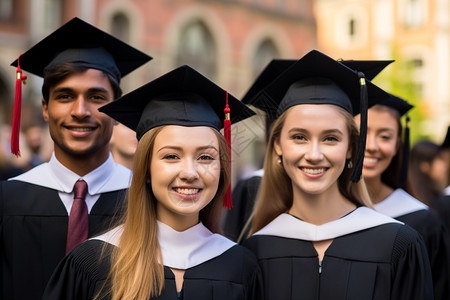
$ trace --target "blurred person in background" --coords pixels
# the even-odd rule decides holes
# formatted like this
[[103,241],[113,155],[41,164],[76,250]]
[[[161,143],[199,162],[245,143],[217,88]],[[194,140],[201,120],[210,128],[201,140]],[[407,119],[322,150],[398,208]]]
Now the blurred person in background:
[[10,126],[5,125],[1,125],[0,128],[0,180],[5,180],[12,177],[16,176],[26,171],[25,161],[24,158],[14,159],[12,154],[10,152],[10,148],[9,139],[11,130]]
[[[439,195],[431,201],[431,206],[434,211],[438,214],[446,225],[449,231],[450,229],[450,125],[447,130],[446,136],[440,148],[440,152],[439,156],[443,157],[447,170],[447,182],[446,186],[443,190],[441,195]],[[445,174],[445,171],[442,172]]]
[[441,195],[448,184],[448,162],[446,158],[446,154],[442,151],[440,145],[428,140],[420,140],[411,149],[409,169],[409,173],[411,181],[411,194],[420,201],[429,206],[434,199]]
[[30,152],[30,156],[28,160],[30,169],[40,164],[47,160],[42,156],[42,151],[44,139],[43,133],[44,127],[36,123],[32,123],[23,129],[23,133],[25,138],[25,143],[28,148]]
[[115,162],[120,164],[128,168],[128,169],[132,169],[133,165],[134,157],[137,146],[138,141],[136,137],[136,133],[132,130],[124,125],[120,123],[114,127],[112,136],[110,142],[110,150],[112,155]]

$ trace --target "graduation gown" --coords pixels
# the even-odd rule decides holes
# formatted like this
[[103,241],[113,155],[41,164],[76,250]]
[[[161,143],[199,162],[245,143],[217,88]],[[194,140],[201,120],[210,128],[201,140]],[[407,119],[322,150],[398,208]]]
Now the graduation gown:
[[[166,300],[255,300],[263,300],[262,289],[262,277],[256,259],[252,253],[243,247],[232,243],[224,246],[223,241],[215,237],[211,242],[198,244],[193,247],[185,247],[180,243],[181,249],[170,243],[161,243],[164,264],[164,274],[165,280],[162,295],[151,299]],[[44,294],[44,299],[52,300],[61,299],[92,299],[101,289],[110,270],[110,256],[101,255],[102,248],[106,245],[106,253],[110,253],[114,245],[102,240],[92,239],[78,246],[62,260],[50,280]],[[178,297],[175,281],[175,276],[167,264],[172,264],[180,268],[186,266],[181,296]],[[104,291],[102,299],[110,299]],[[215,256],[215,248],[219,254]],[[186,265],[185,260],[190,260]],[[187,238],[183,240],[189,242]]]
[[[0,182],[0,299],[16,300],[31,299],[41,299],[46,284],[54,269],[65,254],[68,223],[68,212],[59,195],[58,181],[53,179],[56,176],[65,177],[61,172],[52,172],[52,162],[43,164],[21,175],[13,180]],[[107,171],[98,168],[92,172],[100,171],[98,185],[102,191],[90,210],[89,215],[89,237],[93,236],[108,229],[113,221],[123,203],[131,172],[123,167],[113,163],[112,158],[103,165]]]
[[427,250],[432,272],[434,293],[435,299],[450,299],[450,240],[448,230],[438,216],[431,212],[427,206],[401,189],[397,189],[381,202],[374,205],[375,209],[380,212],[396,219],[408,225],[414,229],[422,236]]
[[[2,299],[40,299],[46,283],[59,261],[64,257],[67,237],[68,218],[67,213],[58,195],[57,191],[40,186],[18,181],[9,181],[0,183],[0,210],[2,214],[0,226],[1,285]],[[125,190],[121,190],[102,194],[92,209],[89,215],[89,236],[95,235],[108,228],[120,202],[124,198]]]
[[[410,227],[388,217],[384,219],[379,214],[368,208],[360,207],[345,217],[319,226],[312,225],[287,214],[282,214],[258,232],[245,241],[244,245],[256,254],[262,271],[266,300],[321,299],[349,299],[359,300],[374,299],[378,300],[395,299],[433,299],[431,272],[424,244],[419,235]],[[334,239],[325,253],[323,260],[319,262],[318,255],[311,241]]]
[[226,212],[223,228],[224,235],[234,241],[237,241],[241,232],[250,216],[254,206],[259,188],[261,183],[263,170],[262,169],[257,171],[249,178],[239,181],[233,189],[232,194],[233,204],[233,208]]
[[430,206],[433,211],[437,214],[444,223],[449,233],[450,233],[450,195],[441,195],[431,201]]

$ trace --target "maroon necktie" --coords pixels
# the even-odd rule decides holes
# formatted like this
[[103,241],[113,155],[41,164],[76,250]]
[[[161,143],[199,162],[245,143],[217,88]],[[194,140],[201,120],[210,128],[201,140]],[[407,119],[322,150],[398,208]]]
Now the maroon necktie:
[[70,212],[68,226],[68,230],[66,248],[66,254],[68,253],[79,244],[86,240],[88,236],[88,213],[87,206],[85,202],[85,197],[87,193],[87,184],[84,180],[80,180],[75,183],[74,188],[74,201]]

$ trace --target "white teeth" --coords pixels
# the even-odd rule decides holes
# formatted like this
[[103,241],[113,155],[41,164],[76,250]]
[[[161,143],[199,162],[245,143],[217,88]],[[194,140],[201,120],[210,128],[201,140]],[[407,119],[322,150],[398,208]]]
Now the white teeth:
[[177,193],[189,195],[195,194],[199,192],[199,189],[180,188],[175,188],[175,190]]
[[91,128],[71,128],[71,130],[80,132],[84,132],[92,130]]
[[313,175],[316,175],[324,172],[325,170],[325,168],[315,169],[306,168],[302,168],[302,170],[306,173]]
[[375,158],[364,158],[364,162],[370,164],[378,163],[376,162],[379,161]]

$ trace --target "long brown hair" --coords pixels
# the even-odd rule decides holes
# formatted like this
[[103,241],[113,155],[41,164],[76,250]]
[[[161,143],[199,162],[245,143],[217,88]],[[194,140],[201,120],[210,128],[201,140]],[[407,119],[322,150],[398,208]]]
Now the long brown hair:
[[[123,224],[123,232],[120,238],[118,246],[111,252],[111,268],[107,281],[103,286],[102,290],[107,290],[109,285],[112,299],[135,299],[144,300],[160,295],[164,286],[164,266],[160,263],[162,259],[161,252],[157,236],[157,202],[152,191],[150,182],[151,178],[150,167],[155,139],[164,126],[153,129],[144,134],[138,144],[135,155],[132,180],[128,194],[128,207],[121,224]],[[211,232],[219,233],[219,223],[222,203],[230,181],[230,172],[228,148],[225,138],[218,132],[213,130],[218,138],[221,169],[218,189],[216,194],[209,204],[200,211],[199,219]],[[96,298],[100,298],[101,291]]]
[[[291,108],[284,111],[275,122],[270,136],[264,164],[264,174],[253,214],[254,218],[250,235],[259,230],[269,223],[279,215],[289,210],[293,204],[293,198],[292,181],[284,169],[282,165],[277,162],[279,158],[274,149],[275,141],[279,141],[287,115],[291,110]],[[349,168],[346,166],[338,179],[338,185],[340,193],[346,198],[358,206],[372,206],[363,179],[356,183],[352,183],[350,179],[353,170]],[[349,136],[349,145],[352,155],[351,159],[354,166],[358,146],[359,132],[352,115],[340,107],[336,106],[336,108],[345,119]]]

